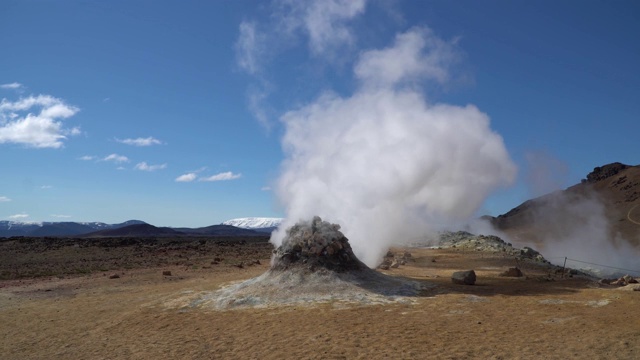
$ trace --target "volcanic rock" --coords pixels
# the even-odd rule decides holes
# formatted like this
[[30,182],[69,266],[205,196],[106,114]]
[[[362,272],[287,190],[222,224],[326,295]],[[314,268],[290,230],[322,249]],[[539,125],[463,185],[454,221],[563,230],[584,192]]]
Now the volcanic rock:
[[341,226],[322,221],[320,217],[315,216],[310,224],[298,223],[287,230],[287,234],[281,246],[274,250],[271,269],[275,271],[280,270],[285,270],[296,267],[311,271],[322,268],[333,271],[340,272],[367,269],[369,268],[355,256],[345,236],[339,230]]
[[244,307],[257,307],[311,304],[321,302],[357,302],[361,304],[372,304],[399,301],[402,297],[413,296],[433,285],[422,282],[385,275],[369,268],[356,257],[346,237],[339,230],[341,226],[323,221],[317,216],[310,221],[301,221],[287,230],[286,235],[279,247],[273,251],[271,268],[260,276],[224,288],[191,304],[196,307],[210,302],[214,307],[220,309]]
[[500,274],[500,276],[507,277],[522,277],[523,275],[522,271],[517,267],[514,267],[510,268],[506,271]]
[[475,270],[470,270],[466,271],[462,271],[454,272],[452,275],[452,282],[456,284],[465,285],[474,285],[476,281],[476,275],[474,271]]

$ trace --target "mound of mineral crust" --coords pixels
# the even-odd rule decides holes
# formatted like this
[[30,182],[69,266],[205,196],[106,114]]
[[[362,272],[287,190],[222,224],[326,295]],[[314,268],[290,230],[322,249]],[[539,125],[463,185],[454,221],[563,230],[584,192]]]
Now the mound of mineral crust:
[[190,306],[211,306],[218,309],[291,305],[308,305],[331,302],[355,302],[361,304],[376,304],[400,301],[412,301],[409,297],[415,296],[434,285],[414,280],[385,275],[369,268],[357,258],[352,250],[348,240],[340,230],[340,225],[328,223],[316,216],[310,221],[301,221],[287,230],[286,236],[282,243],[273,253],[271,269],[259,276],[239,283],[230,285],[213,293],[205,294],[198,299],[191,302]]
[[271,271],[286,271],[295,268],[312,272],[324,269],[338,272],[364,270],[369,268],[357,258],[353,252],[348,240],[339,230],[339,225],[323,221],[317,216],[310,222],[301,222],[289,228],[281,246],[274,250]]

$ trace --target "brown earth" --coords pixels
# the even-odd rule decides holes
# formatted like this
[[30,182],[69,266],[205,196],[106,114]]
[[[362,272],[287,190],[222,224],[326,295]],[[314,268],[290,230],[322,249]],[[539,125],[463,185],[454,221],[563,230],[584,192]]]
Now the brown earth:
[[[252,242],[229,239],[181,240],[167,247],[167,256],[151,238],[135,244],[111,246],[109,252],[67,240],[67,245],[38,247],[37,243],[0,242],[0,270],[10,269],[9,275],[0,282],[0,359],[389,359],[640,359],[640,320],[637,315],[640,291],[627,291],[614,287],[600,287],[594,280],[581,277],[561,277],[552,267],[532,262],[516,262],[500,253],[468,252],[452,249],[407,249],[413,255],[406,265],[382,272],[436,285],[433,289],[406,300],[384,305],[367,305],[339,302],[296,306],[220,311],[208,308],[178,306],[176,300],[190,294],[214,291],[227,284],[259,275],[268,269],[271,246],[263,240]],[[478,279],[475,286],[451,284],[451,272],[474,268]],[[13,267],[31,265],[31,270],[46,269],[57,272],[56,276],[25,277],[21,271],[5,264],[10,256]],[[512,278],[498,276],[507,269],[518,264],[526,277]],[[92,264],[84,275],[74,271],[83,263]],[[108,271],[93,270],[94,266],[110,266]],[[171,271],[172,276],[162,276],[163,271]]]

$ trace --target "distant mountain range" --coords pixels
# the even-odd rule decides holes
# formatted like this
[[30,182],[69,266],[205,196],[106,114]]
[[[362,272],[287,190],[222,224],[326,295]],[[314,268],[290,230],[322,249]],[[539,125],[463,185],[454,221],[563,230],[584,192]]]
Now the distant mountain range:
[[179,228],[157,227],[139,220],[131,220],[117,224],[108,224],[100,222],[32,222],[0,221],[0,237],[22,236],[27,237],[43,237],[47,236],[54,237],[67,236],[90,237],[148,236],[263,236],[273,232],[283,219],[269,218],[244,218],[226,221],[222,224],[198,228]]
[[137,220],[130,220],[122,223],[114,224],[108,224],[100,222],[27,222],[5,221],[0,221],[0,237],[23,236],[30,236],[34,237],[45,236],[75,236],[105,230],[112,230],[139,224],[146,224],[145,222]]

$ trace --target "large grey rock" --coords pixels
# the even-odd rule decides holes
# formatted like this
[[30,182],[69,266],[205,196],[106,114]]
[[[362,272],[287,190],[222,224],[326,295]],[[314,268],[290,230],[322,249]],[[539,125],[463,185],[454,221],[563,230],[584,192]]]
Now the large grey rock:
[[476,281],[476,275],[474,271],[475,270],[470,270],[466,271],[462,271],[454,272],[452,275],[452,282],[456,284],[465,285],[474,285]]

